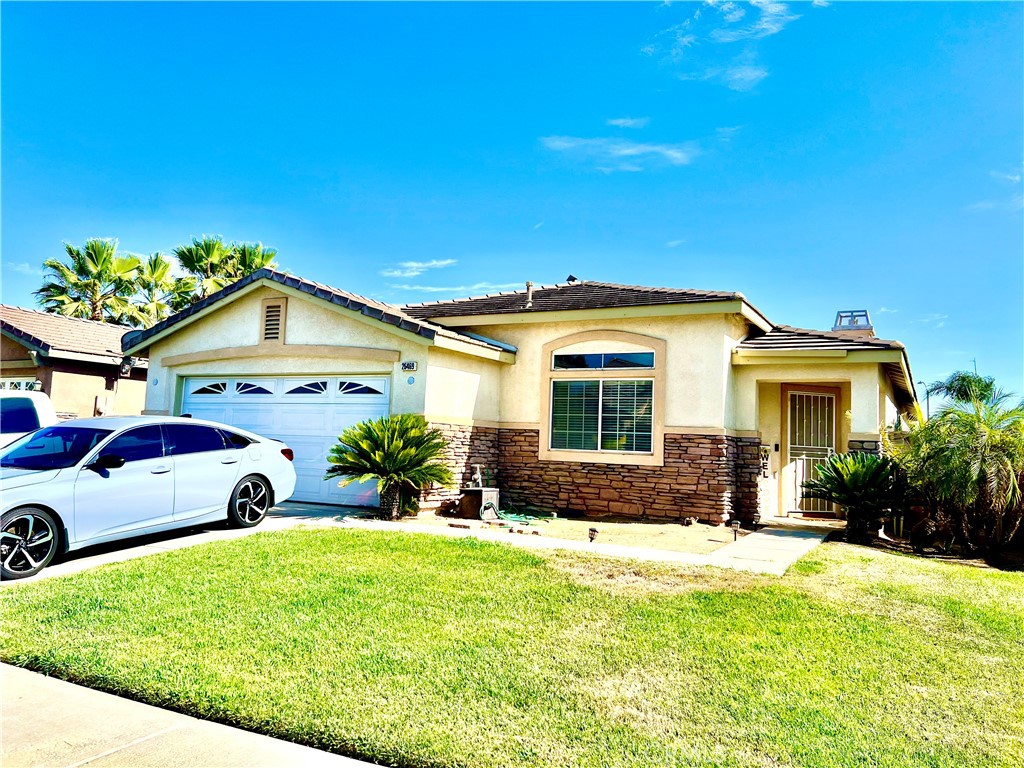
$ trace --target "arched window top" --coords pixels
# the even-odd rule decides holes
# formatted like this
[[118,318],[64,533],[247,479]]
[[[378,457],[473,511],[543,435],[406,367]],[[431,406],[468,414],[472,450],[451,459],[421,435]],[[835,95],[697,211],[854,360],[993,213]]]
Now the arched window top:
[[361,383],[341,380],[339,383],[338,390],[338,395],[379,395],[383,393],[377,389]]
[[327,380],[316,381],[306,382],[293,387],[287,390],[285,394],[292,395],[310,395],[325,394],[327,390]]
[[235,385],[235,390],[237,394],[244,395],[272,395],[273,391],[266,387],[252,382],[238,381]]

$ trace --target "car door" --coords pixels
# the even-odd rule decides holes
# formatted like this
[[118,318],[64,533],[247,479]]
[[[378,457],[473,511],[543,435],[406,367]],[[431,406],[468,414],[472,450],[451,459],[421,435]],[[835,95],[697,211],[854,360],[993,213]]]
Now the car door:
[[212,427],[200,424],[173,423],[164,425],[168,449],[174,464],[174,520],[186,520],[226,509],[240,470],[243,451],[228,446],[221,431]]
[[76,540],[81,541],[117,534],[154,525],[173,522],[174,474],[171,458],[166,457],[160,425],[147,425],[130,429],[114,437],[101,448],[91,461],[103,456],[118,456],[124,459],[124,465],[116,468],[83,468],[79,470],[74,486],[74,523]]

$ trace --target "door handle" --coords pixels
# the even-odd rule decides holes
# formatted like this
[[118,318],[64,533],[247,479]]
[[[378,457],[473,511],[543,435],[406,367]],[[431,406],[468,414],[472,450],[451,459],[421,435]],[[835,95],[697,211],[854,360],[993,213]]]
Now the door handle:
[[220,463],[228,465],[238,463],[239,460],[236,458],[233,458],[229,459],[223,459]]
[[170,472],[170,467],[161,466],[151,470],[151,474],[164,474]]

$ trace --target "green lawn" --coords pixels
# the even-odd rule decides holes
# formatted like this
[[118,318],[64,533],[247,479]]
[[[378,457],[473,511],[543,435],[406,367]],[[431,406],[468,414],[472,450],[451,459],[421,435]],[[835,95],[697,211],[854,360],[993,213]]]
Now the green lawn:
[[5,588],[0,594],[0,656],[3,660],[182,711],[370,760],[408,766],[655,766],[668,765],[943,766],[1021,765],[1024,754],[1024,576],[919,560],[838,544],[822,545],[781,580],[706,569],[683,570],[558,554],[541,557],[516,548],[464,539],[328,529],[265,533],[118,564],[70,577]]

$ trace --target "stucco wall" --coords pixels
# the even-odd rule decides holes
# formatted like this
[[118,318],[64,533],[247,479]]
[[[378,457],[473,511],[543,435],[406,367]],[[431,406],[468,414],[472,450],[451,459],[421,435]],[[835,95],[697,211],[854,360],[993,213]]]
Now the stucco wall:
[[464,425],[483,422],[487,426],[496,426],[500,416],[500,379],[503,372],[512,368],[508,365],[481,359],[475,359],[443,349],[431,348],[429,352],[426,380],[425,401],[425,413],[429,421]]
[[[500,386],[500,418],[504,424],[538,424],[541,419],[540,410],[542,383],[551,364],[542,354],[543,344],[583,331],[617,330],[651,336],[667,341],[665,425],[671,427],[725,428],[724,393],[728,360],[724,353],[728,322],[722,314],[567,322],[495,325],[471,329],[479,333],[518,347],[516,364],[503,371]],[[630,351],[621,342],[603,344],[587,341],[586,351]]]
[[823,384],[828,385],[848,385],[849,392],[842,406],[841,430],[857,433],[877,433],[879,422],[879,367],[877,363],[817,363],[805,364],[796,363],[787,365],[734,365],[733,373],[734,420],[730,427],[737,430],[758,430],[758,382]]
[[[177,390],[185,377],[203,375],[279,375],[312,373],[335,374],[394,374],[390,407],[392,412],[423,412],[428,357],[426,344],[389,332],[383,324],[340,308],[335,309],[295,297],[288,298],[285,333],[286,345],[339,345],[398,351],[400,362],[345,358],[342,350],[336,359],[294,354],[287,357],[254,357],[182,364],[169,370],[162,362],[167,357],[223,348],[255,346],[260,342],[261,300],[283,295],[268,288],[259,288],[150,346],[150,382],[147,389],[146,410],[152,412],[173,412],[176,405]],[[401,361],[416,361],[419,369],[416,373],[401,374]]]

